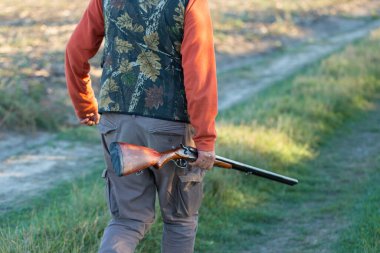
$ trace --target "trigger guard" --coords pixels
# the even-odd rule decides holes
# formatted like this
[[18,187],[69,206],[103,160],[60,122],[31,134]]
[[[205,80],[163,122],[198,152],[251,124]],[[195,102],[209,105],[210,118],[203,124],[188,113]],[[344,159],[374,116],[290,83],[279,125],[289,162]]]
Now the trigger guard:
[[174,160],[174,164],[175,163],[177,167],[181,168],[185,169],[183,168],[187,168],[187,166],[188,162],[186,160],[182,159],[176,159],[178,160]]

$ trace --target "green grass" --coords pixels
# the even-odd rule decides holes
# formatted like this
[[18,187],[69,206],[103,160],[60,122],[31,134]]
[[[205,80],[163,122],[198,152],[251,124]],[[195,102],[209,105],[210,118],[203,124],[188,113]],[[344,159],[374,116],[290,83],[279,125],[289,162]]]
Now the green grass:
[[89,143],[94,144],[98,144],[100,141],[99,133],[96,127],[92,127],[82,126],[81,127],[65,128],[61,129],[57,136],[57,140],[76,141]]
[[[308,192],[312,193],[322,179],[314,176],[311,169],[304,163],[317,157],[319,147],[324,143],[345,123],[351,118],[371,108],[374,97],[380,90],[380,74],[377,67],[380,63],[380,55],[372,53],[380,50],[378,42],[380,33],[376,32],[368,39],[349,47],[342,52],[329,58],[268,90],[260,93],[251,100],[220,115],[218,122],[219,136],[217,150],[219,154],[225,156],[301,179],[302,187],[289,187],[252,176],[248,177],[238,172],[215,169],[207,175],[205,185],[206,194],[201,211],[199,231],[196,244],[196,252],[237,252],[250,247],[249,237],[264,234],[266,225],[274,225],[282,220],[281,210],[267,210],[262,207],[275,200],[286,200],[292,197],[295,202],[304,200]],[[105,210],[102,190],[104,185],[98,178],[99,172],[87,178],[79,179],[72,184],[66,183],[36,201],[38,207],[2,216],[0,232],[0,252],[94,252],[98,245],[102,230],[109,216]],[[136,252],[159,252],[161,223],[157,222],[149,234]],[[366,239],[371,240],[371,234],[366,234]]]
[[[0,252],[44,252],[48,253],[53,252],[67,252],[68,247],[71,252],[96,252],[99,244],[99,239],[108,220],[108,211],[103,197],[104,193],[103,189],[104,181],[100,176],[103,169],[103,164],[96,164],[92,170],[93,172],[79,178],[71,182],[61,182],[51,190],[43,192],[40,196],[19,204],[10,208],[10,212],[0,210],[0,236],[1,240],[0,247]],[[83,142],[89,144],[99,145],[99,141],[98,131],[93,127],[78,127],[62,129],[57,135],[57,137],[45,145],[53,145],[55,141],[62,140],[76,142]],[[14,234],[8,232],[12,230],[17,233],[17,238],[13,238]]]
[[37,252],[41,253],[62,252],[96,252],[99,244],[99,239],[108,220],[107,210],[103,198],[103,187],[104,183],[100,176],[102,168],[99,164],[94,170],[96,172],[76,180],[70,183],[62,183],[53,190],[44,195],[33,200],[25,207],[12,213],[8,213],[0,215],[0,222],[2,225],[0,231],[0,252],[8,253],[17,252]]
[[26,90],[20,85],[16,82],[11,82],[3,86],[0,81],[0,129],[8,129],[24,131],[34,131],[38,129],[49,130],[55,130],[59,129],[59,126],[65,123],[67,119],[67,115],[66,111],[68,107],[58,100],[53,103],[45,99],[46,94],[43,85],[40,83],[31,82],[27,90]]
[[[362,189],[366,189],[362,195],[357,201],[349,217],[352,223],[344,232],[340,237],[335,247],[335,252],[340,253],[348,252],[357,253],[373,253],[380,252],[380,187],[379,183],[380,177],[376,174],[370,174],[371,180],[368,180]],[[380,157],[378,157],[378,165],[380,165]],[[377,172],[380,168],[377,165]]]

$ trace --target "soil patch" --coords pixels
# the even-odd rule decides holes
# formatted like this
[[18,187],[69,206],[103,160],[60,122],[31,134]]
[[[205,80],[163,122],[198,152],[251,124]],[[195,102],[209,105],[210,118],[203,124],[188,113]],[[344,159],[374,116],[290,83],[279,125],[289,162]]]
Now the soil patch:
[[101,162],[102,156],[100,145],[92,146],[79,142],[57,141],[54,134],[39,133],[29,136],[12,133],[5,138],[0,139],[0,213],[15,208],[31,197],[35,196],[52,187],[63,180],[70,180],[81,175],[88,173],[94,168],[94,164]]
[[309,165],[313,170],[316,182],[307,182],[319,186],[304,194],[308,196],[300,203],[278,202],[266,207],[271,210],[279,210],[283,220],[275,224],[266,226],[262,235],[251,239],[254,246],[250,252],[260,253],[295,252],[334,252],[332,247],[343,230],[350,225],[349,214],[366,188],[366,183],[378,167],[378,161],[377,156],[380,151],[380,113],[380,104],[377,104],[377,108],[359,122],[354,122],[345,127],[341,133],[336,136],[322,149],[319,157]]
[[[227,65],[223,65],[218,69],[220,77],[219,86],[219,109],[224,110],[250,97],[255,93],[293,75],[304,67],[313,63],[335,52],[348,44],[365,37],[373,30],[380,27],[380,21],[372,21],[358,28],[332,37],[324,38],[309,44],[309,43],[288,50],[277,56],[270,55],[266,55],[249,58],[245,58],[231,63]],[[241,71],[243,68],[243,74]]]

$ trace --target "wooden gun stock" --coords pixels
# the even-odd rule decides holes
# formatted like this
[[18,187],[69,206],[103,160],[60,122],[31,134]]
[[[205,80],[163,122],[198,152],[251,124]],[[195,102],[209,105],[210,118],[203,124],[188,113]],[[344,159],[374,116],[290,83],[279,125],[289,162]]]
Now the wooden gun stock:
[[[160,153],[153,149],[126,143],[118,142],[113,142],[110,146],[111,159],[115,173],[119,176],[126,176],[140,171],[150,167],[158,169],[162,168],[162,166],[171,161],[195,161],[197,158],[197,150],[194,148],[181,145],[181,147]],[[286,184],[290,185],[294,185],[298,183],[298,180],[258,168],[253,167],[249,165],[234,161],[223,157],[217,156],[213,166],[242,171],[248,174],[252,174]],[[177,163],[178,167],[182,165]]]
[[145,169],[149,167],[153,167],[159,170],[163,165],[172,160],[180,159],[181,157],[176,154],[176,149],[160,153],[153,149],[141,146],[125,143],[119,143],[115,142],[110,144],[110,151],[112,163],[115,171],[118,176],[124,176],[132,174],[140,171]]

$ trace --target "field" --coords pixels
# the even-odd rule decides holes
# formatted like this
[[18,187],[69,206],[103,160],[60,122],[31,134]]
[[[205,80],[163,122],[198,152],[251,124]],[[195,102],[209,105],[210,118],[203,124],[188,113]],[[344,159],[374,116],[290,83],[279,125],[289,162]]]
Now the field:
[[[300,182],[299,186],[289,187],[265,180],[215,168],[206,177],[204,203],[201,210],[199,231],[196,244],[196,252],[373,252],[380,252],[379,203],[378,171],[380,167],[380,113],[380,56],[372,52],[379,52],[380,30],[376,30],[368,37],[350,45],[328,57],[302,69],[271,87],[254,94],[247,100],[220,112],[218,119],[218,131],[217,154],[298,178]],[[11,130],[26,131],[50,131],[57,135],[52,141],[61,140],[77,145],[88,142],[92,145],[98,142],[96,129],[78,127],[66,94],[63,67],[64,45],[86,5],[84,1],[13,1],[11,6],[2,0],[0,6],[2,10],[0,26],[0,128],[3,136]],[[380,5],[378,1],[350,1],[330,0],[308,1],[263,1],[257,0],[226,2],[209,0],[213,17],[218,64],[223,67],[246,58],[283,53],[294,44],[299,45],[332,36],[325,28],[335,24],[339,32],[351,29],[359,29],[363,24],[378,19]],[[103,229],[109,218],[103,195],[104,182],[98,177],[104,163],[94,160],[90,173],[65,182],[57,182],[55,186],[37,196],[26,200],[15,209],[0,212],[0,252],[96,252]],[[162,224],[159,217],[151,231],[139,246],[137,252],[159,252]],[[253,78],[245,66],[237,66],[220,75],[222,88],[228,80],[226,74],[243,79]],[[100,74],[97,55],[93,61],[93,74],[95,83]],[[232,49],[235,43],[242,43],[238,51]]]
[[[66,93],[65,86],[63,59],[65,44],[87,5],[87,1],[28,1],[15,0],[10,4],[6,1],[1,1],[0,32],[0,129],[6,129],[11,126],[20,130],[41,129],[54,130],[64,126],[71,125],[76,122]],[[271,52],[283,49],[301,42],[311,41],[360,26],[365,22],[378,17],[380,5],[379,1],[361,0],[342,1],[338,0],[298,1],[289,0],[283,1],[240,0],[226,3],[220,0],[210,0],[210,7],[214,22],[215,34],[215,46],[218,58],[218,65],[223,66],[234,60],[239,62],[239,57]],[[99,55],[92,60],[93,65],[92,69],[95,89],[98,90],[98,79],[101,73]],[[233,46],[239,43],[239,47]]]

